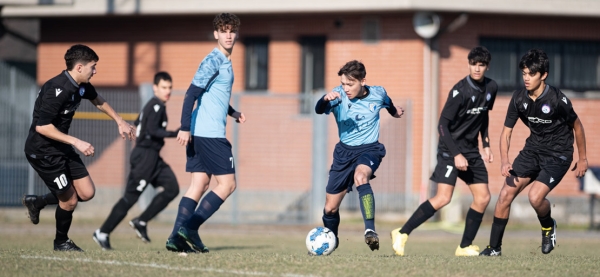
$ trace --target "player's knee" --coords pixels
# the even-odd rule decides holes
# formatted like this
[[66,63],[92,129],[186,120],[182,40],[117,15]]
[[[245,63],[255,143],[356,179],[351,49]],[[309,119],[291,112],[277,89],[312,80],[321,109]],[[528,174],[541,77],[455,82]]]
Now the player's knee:
[[538,194],[529,193],[528,197],[529,199],[529,201],[532,207],[537,207],[541,206],[545,199],[545,197],[544,196],[536,195]]
[[324,210],[324,214],[328,215],[332,215],[338,213],[339,211],[339,207],[331,207],[325,206]]
[[174,199],[178,195],[180,191],[178,186],[173,186],[171,187],[165,188],[165,190],[163,192],[164,196],[168,199],[170,200]]
[[129,205],[132,206],[137,202],[140,196],[140,194],[134,193],[125,193],[125,194],[122,199],[125,202]]
[[354,181],[357,186],[359,186],[363,184],[365,184],[369,182],[367,174],[363,172],[356,172],[354,176]]
[[476,205],[480,207],[487,207],[487,206],[491,200],[491,195],[488,193],[489,194],[479,195],[476,197],[475,196],[473,201],[475,204]]
[[81,202],[85,202],[91,200],[95,195],[95,191],[91,191],[91,192],[78,194],[78,201]]
[[514,197],[512,194],[505,190],[502,190],[499,195],[497,202],[497,205],[500,206],[508,206],[511,204]]

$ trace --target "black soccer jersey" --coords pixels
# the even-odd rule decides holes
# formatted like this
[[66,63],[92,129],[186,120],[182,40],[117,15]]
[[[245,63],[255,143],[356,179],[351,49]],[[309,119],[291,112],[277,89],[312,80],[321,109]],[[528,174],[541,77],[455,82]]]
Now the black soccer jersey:
[[178,132],[167,131],[166,128],[168,122],[167,118],[166,107],[162,101],[155,97],[153,97],[144,107],[142,111],[134,123],[137,127],[137,134],[136,147],[140,147],[151,148],[159,151],[163,146],[165,137],[176,137]]
[[[451,89],[444,107],[440,116],[450,121],[448,129],[460,153],[467,158],[479,155],[478,140],[478,136],[484,124],[487,125],[488,113],[493,107],[497,93],[497,86],[496,82],[486,77],[480,86],[469,77],[471,76],[466,76]],[[438,147],[438,151],[452,153],[440,135]]]
[[72,146],[46,137],[40,134],[35,130],[36,126],[42,126],[52,124],[61,132],[67,135],[75,112],[79,106],[82,98],[93,100],[97,97],[97,93],[94,87],[90,83],[77,84],[67,71],[63,72],[49,80],[43,85],[39,92],[34,105],[33,118],[25,145],[25,153],[31,155],[62,155],[74,150]]
[[547,85],[543,92],[535,101],[530,98],[528,92],[525,88],[515,91],[509,105],[504,125],[509,128],[513,128],[519,118],[530,130],[530,136],[527,138],[524,150],[529,150],[561,158],[572,159],[573,151],[574,136],[572,126],[578,116],[573,109],[571,101],[558,89]]

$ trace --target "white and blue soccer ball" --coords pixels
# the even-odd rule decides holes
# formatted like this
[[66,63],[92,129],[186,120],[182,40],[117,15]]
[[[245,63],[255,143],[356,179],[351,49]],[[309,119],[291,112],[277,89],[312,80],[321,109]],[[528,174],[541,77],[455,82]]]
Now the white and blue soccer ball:
[[320,256],[329,255],[335,250],[336,246],[336,237],[334,233],[329,229],[325,227],[314,227],[308,234],[306,238],[306,246],[308,250],[310,255]]

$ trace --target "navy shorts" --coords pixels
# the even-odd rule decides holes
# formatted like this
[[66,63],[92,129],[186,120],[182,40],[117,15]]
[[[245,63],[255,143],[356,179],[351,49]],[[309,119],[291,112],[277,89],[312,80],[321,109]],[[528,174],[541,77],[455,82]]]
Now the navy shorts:
[[467,158],[468,166],[466,171],[460,171],[455,167],[454,158],[449,153],[443,152],[438,152],[437,157],[437,164],[430,180],[434,182],[452,185],[455,185],[458,177],[468,185],[473,184],[488,184],[488,173],[483,160],[479,154],[477,157]]
[[354,180],[354,173],[357,166],[361,164],[369,166],[372,171],[371,179],[375,178],[374,173],[378,168],[383,158],[386,154],[385,146],[378,142],[357,146],[349,146],[340,142],[336,144],[333,155],[333,162],[329,173],[329,177],[326,192],[330,194],[337,194],[343,191],[351,191]]
[[226,138],[209,138],[194,136],[192,136],[191,140],[187,147],[186,153],[187,157],[186,172],[204,172],[208,174],[220,175],[235,174],[235,167],[232,152],[232,146]]
[[67,191],[72,185],[74,180],[80,179],[89,176],[89,174],[79,155],[73,151],[65,155],[39,156],[26,154],[26,158],[32,167],[38,174],[50,191],[54,194],[60,195]]
[[568,159],[562,159],[557,157],[546,155],[541,155],[536,152],[523,149],[515,159],[512,165],[513,170],[509,173],[517,177],[524,177],[531,178],[531,182],[538,181],[547,185],[552,190],[562,179],[568,171],[571,164],[572,160]]

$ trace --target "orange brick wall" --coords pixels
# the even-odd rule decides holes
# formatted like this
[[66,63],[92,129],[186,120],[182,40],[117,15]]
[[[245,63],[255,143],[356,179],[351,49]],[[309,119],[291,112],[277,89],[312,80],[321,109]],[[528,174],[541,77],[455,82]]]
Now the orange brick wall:
[[[326,48],[326,88],[332,88],[339,83],[338,70],[347,60],[358,59],[365,63],[367,70],[367,84],[384,86],[396,102],[412,101],[413,151],[413,188],[417,191],[421,181],[422,117],[432,107],[424,102],[423,64],[424,42],[412,31],[412,13],[387,13],[367,15],[377,17],[381,24],[380,42],[366,45],[361,39],[361,23],[364,16],[359,14],[263,15],[243,15],[239,41],[232,56],[235,75],[234,93],[241,93],[244,88],[244,37],[259,36],[269,37],[269,92],[276,94],[294,94],[300,91],[301,63],[301,50],[299,39],[304,36],[318,35],[327,37]],[[41,41],[38,50],[38,83],[42,83],[64,68],[63,54],[72,43],[87,43],[99,53],[98,75],[91,80],[97,87],[131,87],[143,82],[150,82],[155,70],[169,71],[174,79],[174,87],[178,92],[168,105],[170,124],[175,129],[178,125],[182,93],[188,86],[200,62],[216,45],[212,35],[212,16],[187,16],[167,17],[155,16],[151,17],[117,17],[95,18],[86,25],[86,33],[80,33],[69,27],[76,23],[77,18],[50,18],[42,20]],[[471,15],[466,25],[452,33],[440,37],[440,73],[439,109],[443,106],[448,90],[459,80],[468,74],[466,56],[470,48],[475,47],[482,36],[516,38],[578,39],[600,41],[600,20],[588,18],[541,17],[498,15]],[[489,166],[491,189],[496,195],[503,181],[499,173],[499,159],[498,140],[503,123],[509,96],[503,95],[498,97],[491,115],[490,135],[496,160]],[[595,156],[600,147],[593,139],[597,132],[594,124],[598,116],[594,111],[600,100],[572,99],[586,129],[590,165],[600,165]],[[184,158],[183,149],[170,140],[163,151],[164,159],[174,167],[181,184],[189,184],[189,176],[183,172]],[[527,129],[520,123],[514,130],[510,157],[514,158],[528,134]],[[576,180],[570,172],[553,194],[579,194]],[[249,162],[239,166],[246,170],[260,173],[261,167]],[[239,143],[257,143],[246,135],[246,140]],[[334,20],[342,22],[341,28],[334,27]],[[452,19],[453,15],[443,15],[446,20]]]

